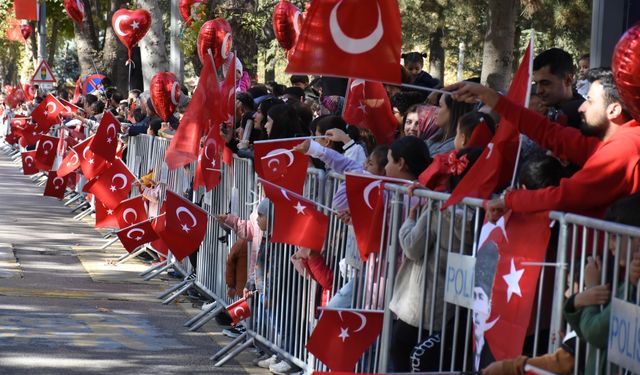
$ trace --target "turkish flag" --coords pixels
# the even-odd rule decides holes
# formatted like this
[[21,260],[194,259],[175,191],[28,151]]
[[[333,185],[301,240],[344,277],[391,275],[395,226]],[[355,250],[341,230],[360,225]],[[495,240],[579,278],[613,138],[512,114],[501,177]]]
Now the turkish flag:
[[89,181],[84,187],[84,191],[94,194],[107,208],[114,209],[124,200],[128,197],[133,182],[136,178],[128,169],[124,163],[120,159],[115,159],[111,166],[107,168],[104,172],[97,177]]
[[34,99],[37,94],[37,92],[35,88],[32,84],[28,83],[23,83],[25,84],[20,83],[20,84],[22,88],[26,99],[30,101]]
[[82,85],[81,78],[78,78],[77,82],[76,80],[76,83],[72,100],[73,103],[78,103],[79,100],[82,95]]
[[311,2],[293,53],[289,58],[289,63],[286,69],[287,74],[313,74],[344,77],[350,77],[401,84],[401,71],[400,60],[402,40],[400,11],[396,0],[325,0]]
[[80,167],[84,176],[90,180],[95,178],[107,169],[110,165],[110,163],[94,153],[89,147],[94,138],[92,137],[86,139],[73,148],[80,158]]
[[54,125],[60,123],[59,116],[63,112],[65,111],[65,108],[53,95],[49,94],[44,99],[31,113],[32,121],[36,123],[36,130],[45,134]]
[[5,142],[6,142],[11,145],[15,145],[18,141],[18,137],[16,135],[12,134],[9,134],[5,135]]
[[115,215],[114,210],[109,208],[105,207],[103,203],[96,199],[95,202],[95,209],[96,213],[95,218],[96,218],[95,227],[98,228],[119,228],[117,219]]
[[346,189],[347,199],[359,252],[363,260],[367,260],[370,253],[379,253],[384,237],[383,225],[385,200],[384,197],[384,182],[377,176],[361,175],[346,173]]
[[78,153],[72,147],[62,160],[58,168],[57,172],[59,176],[65,176],[77,170],[80,166],[80,159]]
[[[200,142],[202,135],[208,128],[221,122],[220,114],[218,109],[222,104],[218,102],[219,96],[219,85],[216,74],[212,67],[211,59],[206,58],[199,78],[198,85],[182,118],[179,126],[166,152],[165,161],[170,169],[176,169],[192,162],[197,159]],[[218,144],[222,144],[219,134],[215,135],[220,139]]]
[[12,109],[23,103],[26,99],[26,98],[22,89],[20,88],[12,88],[7,94],[5,98],[5,103]]
[[[452,192],[450,197],[443,206],[442,210],[461,201],[466,197],[487,198],[498,188],[504,186],[510,182],[516,161],[519,144],[519,132],[514,125],[504,120],[500,120],[495,135],[474,164]],[[516,103],[526,106],[528,102],[532,75],[533,57],[532,52],[533,44],[531,39],[511,84],[507,97]]]
[[48,196],[55,197],[61,200],[64,196],[67,184],[65,178],[57,176],[56,171],[48,171],[48,177],[43,196]]
[[254,167],[257,175],[262,178],[273,183],[301,195],[303,192],[309,161],[309,157],[303,153],[291,151],[293,147],[303,142],[303,140],[297,140],[280,140],[258,141],[254,142]]
[[[482,316],[488,316],[485,322],[480,320],[487,347],[475,348],[476,352],[485,350],[479,365],[482,369],[489,363],[483,363],[484,358],[499,360],[514,358],[522,353],[525,338],[535,298],[540,270],[540,265],[531,265],[544,261],[550,235],[548,211],[530,214],[508,212],[495,224],[488,222],[483,225],[479,241],[480,245],[476,259],[476,287],[484,287],[485,293],[493,278],[490,299],[490,309]],[[487,266],[487,262],[481,260],[490,251],[495,252],[497,248],[498,257],[495,265]],[[490,274],[495,268],[495,276]],[[474,324],[474,330],[479,328]],[[492,353],[489,358],[486,353]]]
[[315,203],[291,191],[260,178],[258,180],[262,185],[266,195],[274,205],[275,214],[274,215],[275,221],[273,225],[273,231],[270,241],[278,243],[284,243],[309,248],[315,250],[321,251],[324,243],[328,227],[329,218],[322,212],[317,209]]
[[147,210],[145,204],[144,196],[140,195],[123,201],[117,206],[114,212],[119,228],[124,228],[148,219]]
[[232,325],[234,326],[240,322],[250,317],[251,315],[250,307],[247,303],[245,298],[242,298],[227,307],[227,311],[232,319]]
[[39,140],[36,149],[35,162],[36,160],[36,167],[42,171],[46,171],[50,170],[55,160],[59,138],[46,135],[42,135]]
[[69,102],[63,99],[59,99],[59,101],[63,104],[64,108],[63,115],[66,114],[78,113],[80,109],[80,108]]
[[31,175],[35,174],[39,172],[39,170],[36,166],[35,158],[36,150],[31,151],[23,152],[21,154],[23,170],[23,175]]
[[103,115],[98,128],[92,142],[90,143],[89,148],[94,154],[109,162],[114,161],[118,143],[118,136],[120,127],[120,123],[113,115],[110,111],[106,111]]
[[11,134],[15,134],[13,135],[20,137],[23,135],[23,131],[28,128],[29,124],[27,118],[19,117],[15,117],[10,121]]
[[21,133],[20,144],[23,147],[34,145],[38,141],[40,137],[40,132],[36,131],[36,126],[28,123]]
[[169,190],[167,190],[166,199],[164,203],[166,209],[164,227],[158,234],[177,259],[181,260],[188,256],[198,249],[203,240],[207,230],[208,215],[206,211]]
[[211,190],[219,184],[221,180],[221,168],[220,145],[217,141],[221,138],[217,134],[219,131],[219,126],[213,126],[209,132],[202,148],[201,148],[196,169],[194,184],[194,189],[204,185],[207,192]]
[[373,133],[377,144],[391,144],[395,138],[397,127],[397,121],[393,113],[389,98],[386,91],[381,83],[366,81],[359,79],[350,79],[342,117],[348,123],[355,126],[368,129]]
[[357,362],[363,354],[373,343],[381,333],[383,321],[383,311],[339,310],[323,309],[319,320],[307,342],[306,347],[309,351],[333,371],[353,371]]
[[130,253],[144,244],[154,241],[159,238],[158,234],[154,230],[150,219],[128,227],[117,232],[117,235],[125,249]]
[[37,0],[14,0],[14,6],[15,14],[17,19],[34,20],[38,20],[37,13]]

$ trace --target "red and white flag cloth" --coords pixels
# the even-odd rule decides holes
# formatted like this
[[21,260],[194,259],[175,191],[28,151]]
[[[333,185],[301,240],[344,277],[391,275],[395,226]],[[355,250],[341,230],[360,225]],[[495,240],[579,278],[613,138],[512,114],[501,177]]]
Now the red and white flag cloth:
[[384,237],[383,225],[385,201],[384,196],[384,181],[379,176],[354,174],[346,173],[346,189],[347,199],[359,252],[363,260],[367,260],[370,253],[379,253]]
[[303,142],[303,140],[290,139],[288,140],[258,141],[254,142],[254,167],[257,175],[266,180],[298,194],[302,194],[309,164],[309,157],[302,153],[295,151],[291,151],[293,147]]
[[142,221],[146,221],[148,218],[147,210],[144,197],[141,195],[122,201],[114,211],[115,216],[118,224],[118,228],[125,228]]
[[15,117],[10,121],[11,134],[20,137],[23,135],[23,131],[28,128],[29,124],[29,120],[28,118],[20,117]]
[[207,230],[208,215],[206,211],[171,191],[167,189],[164,205],[166,210],[165,215],[164,227],[158,234],[174,255],[176,259],[181,260],[188,256],[198,249],[203,240]]
[[56,171],[48,171],[48,177],[43,196],[48,196],[55,197],[61,200],[64,196],[65,192],[68,181],[63,177],[58,177]]
[[509,211],[495,224],[488,222],[483,225],[479,241],[480,246],[476,256],[476,266],[474,284],[474,294],[485,294],[484,298],[474,299],[474,337],[484,337],[484,341],[475,340],[474,345],[475,357],[474,366],[482,368],[488,365],[487,361],[514,358],[522,353],[524,343],[535,298],[540,270],[540,263],[544,261],[550,235],[550,223],[548,212],[541,212],[532,214],[514,213]]
[[115,214],[113,209],[106,208],[97,198],[95,201],[95,208],[96,214],[95,216],[96,220],[95,224],[95,228],[119,228],[118,221]]
[[35,159],[37,168],[43,171],[49,171],[52,167],[56,157],[59,138],[46,135],[42,135],[37,145]]
[[37,0],[14,0],[14,7],[16,18],[19,19],[31,20],[35,21],[38,19],[37,10]]
[[94,153],[89,147],[94,138],[90,137],[80,143],[73,148],[79,157],[80,161],[80,167],[84,176],[90,181],[105,171],[110,165],[110,163]]
[[286,69],[287,74],[313,74],[344,77],[351,77],[382,82],[401,83],[400,60],[402,40],[400,11],[396,0],[325,0],[311,2],[293,53],[289,58],[289,63]]
[[326,365],[333,371],[353,371],[357,362],[363,354],[373,343],[380,334],[382,329],[383,317],[383,311],[339,310],[323,309],[319,320],[307,342],[306,347],[312,354]]
[[52,95],[48,94],[44,99],[31,113],[32,120],[36,125],[36,132],[45,133],[54,125],[60,123],[59,117],[66,109],[62,103]]
[[93,139],[89,146],[90,150],[96,155],[109,162],[114,161],[119,140],[118,141],[119,130],[121,126],[120,123],[113,115],[110,111],[105,111],[100,122],[99,126]]
[[274,216],[273,231],[270,240],[276,243],[284,243],[308,248],[319,251],[322,251],[328,227],[329,219],[327,215],[317,209],[314,202],[280,186],[274,184],[266,180],[259,178],[258,181],[262,184],[266,196],[270,199],[274,206],[275,211]]
[[347,123],[359,127],[368,129],[373,133],[377,144],[391,144],[395,138],[397,127],[397,121],[393,113],[389,97],[382,83],[378,82],[365,81],[361,79],[350,79],[348,86],[343,114],[342,116]]
[[123,246],[130,253],[142,245],[153,241],[159,238],[158,234],[154,231],[151,220],[145,220],[145,221],[137,223],[131,226],[125,228],[117,232],[117,235]]
[[[472,197],[486,199],[499,187],[507,185],[511,179],[516,162],[519,145],[519,133],[516,126],[502,119],[498,125],[495,135],[474,164],[452,192],[450,197],[444,204],[442,209],[458,203],[466,197]],[[516,103],[526,106],[528,102],[532,78],[533,60],[533,33],[531,39],[509,89],[507,97]]]
[[115,159],[109,168],[97,177],[89,181],[84,187],[84,191],[94,194],[107,208],[116,209],[120,203],[128,197],[131,190],[132,183],[137,179],[120,159]]
[[77,170],[80,166],[80,159],[78,154],[73,147],[71,148],[62,160],[58,168],[57,172],[59,176],[65,176]]
[[36,154],[36,149],[31,151],[21,152],[23,172],[24,175],[31,175],[35,174],[39,172],[39,170],[36,166],[35,156]]
[[[170,169],[176,169],[192,162],[197,159],[200,142],[202,136],[209,128],[222,122],[221,120],[219,107],[223,104],[219,102],[219,85],[215,70],[213,69],[211,59],[206,58],[199,78],[198,85],[186,110],[176,133],[172,139],[165,156],[165,161]],[[220,145],[223,141],[220,139]]]
[[59,101],[63,104],[64,108],[62,115],[78,113],[80,109],[80,108],[69,102],[63,99],[59,99]]
[[251,311],[249,306],[245,298],[242,298],[227,307],[227,311],[232,319],[232,325],[234,326],[240,322],[250,317],[251,315]]
[[26,99],[30,101],[34,99],[37,94],[37,92],[35,88],[32,84],[28,83],[23,83],[25,84],[20,83],[21,86]]
[[207,192],[216,187],[221,182],[221,161],[220,152],[221,148],[219,143],[220,137],[218,133],[219,131],[219,127],[213,126],[209,132],[202,148],[201,148],[196,169],[194,184],[194,189],[204,185]]
[[25,147],[36,144],[40,137],[40,132],[36,131],[36,126],[33,124],[27,123],[25,128],[22,131],[20,141],[20,146]]
[[[160,209],[159,214],[152,222],[154,231],[160,236],[161,233],[164,232],[166,225],[166,214],[165,216],[166,209],[166,205],[167,204],[163,203]],[[151,246],[155,251],[164,256],[168,256],[169,248],[167,244],[159,236],[159,238],[151,242]]]

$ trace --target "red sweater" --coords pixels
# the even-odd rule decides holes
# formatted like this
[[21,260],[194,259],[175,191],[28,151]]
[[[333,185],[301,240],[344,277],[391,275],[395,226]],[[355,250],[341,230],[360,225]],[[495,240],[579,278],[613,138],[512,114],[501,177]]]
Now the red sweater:
[[503,96],[494,109],[498,113],[512,124],[516,124],[520,132],[528,136],[542,147],[550,150],[561,159],[569,161],[583,167],[570,178],[561,179],[559,186],[533,190],[517,190],[509,192],[505,197],[506,206],[516,212],[533,212],[547,210],[567,211],[593,217],[602,217],[606,208],[618,199],[638,191],[640,184],[639,162],[640,156],[640,125],[634,120],[624,124],[605,140],[583,135],[578,129],[562,126],[552,122],[545,117],[518,105]]

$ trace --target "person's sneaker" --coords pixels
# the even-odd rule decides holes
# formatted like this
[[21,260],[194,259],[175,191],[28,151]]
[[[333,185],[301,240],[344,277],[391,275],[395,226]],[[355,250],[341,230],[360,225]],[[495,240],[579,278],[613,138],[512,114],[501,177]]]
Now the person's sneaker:
[[299,370],[284,360],[280,361],[280,362],[273,364],[269,366],[269,370],[274,374],[280,375],[284,375],[299,371]]
[[202,306],[202,310],[205,311],[203,310],[208,310],[210,308],[214,305],[215,301],[211,301],[213,302],[204,303]]
[[232,327],[227,329],[225,329],[221,332],[226,336],[232,338],[236,338],[245,332],[246,332],[246,328],[245,327],[241,325],[237,325],[236,327]]
[[261,361],[258,361],[257,366],[262,368],[269,369],[271,365],[275,364],[278,362],[277,357],[276,355],[273,355]]
[[267,359],[271,358],[271,355],[263,352],[261,355],[260,355],[255,359],[252,362],[254,366],[259,366],[259,362],[263,361]]

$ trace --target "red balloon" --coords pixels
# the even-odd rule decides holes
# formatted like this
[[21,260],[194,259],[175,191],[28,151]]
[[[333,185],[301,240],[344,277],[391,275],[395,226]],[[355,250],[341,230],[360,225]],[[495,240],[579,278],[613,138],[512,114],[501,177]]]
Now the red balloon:
[[24,24],[20,25],[20,30],[23,37],[26,41],[29,38],[32,33],[33,29],[32,28],[29,24]]
[[206,5],[208,2],[208,0],[180,0],[179,7],[179,11],[187,26],[191,26],[192,22],[200,19],[200,14],[198,13],[204,11],[200,9],[200,5]]
[[199,32],[197,45],[199,58],[202,64],[204,64],[204,58],[207,58],[208,49],[211,49],[213,56],[216,68],[220,68],[225,61],[229,58],[233,43],[232,38],[232,32],[231,27],[227,21],[221,18],[216,18],[216,19],[205,22]]
[[166,122],[175,111],[177,106],[178,106],[181,94],[180,85],[175,75],[170,72],[160,72],[153,77],[150,84],[151,99],[156,113]]
[[82,25],[85,14],[84,4],[83,0],[64,0],[64,6],[68,14],[73,21],[80,25]]
[[115,33],[120,40],[127,48],[129,52],[129,60],[131,60],[131,49],[145,36],[149,29],[151,24],[151,15],[147,10],[141,9],[136,10],[120,9],[113,14],[112,21],[112,26]]
[[627,108],[635,120],[640,121],[640,21],[625,32],[618,42],[615,48],[612,60],[612,68],[616,84],[621,98]]
[[273,27],[276,38],[283,49],[290,50],[294,47],[301,29],[303,18],[299,9],[288,0],[280,0],[280,2],[275,6],[273,16]]

